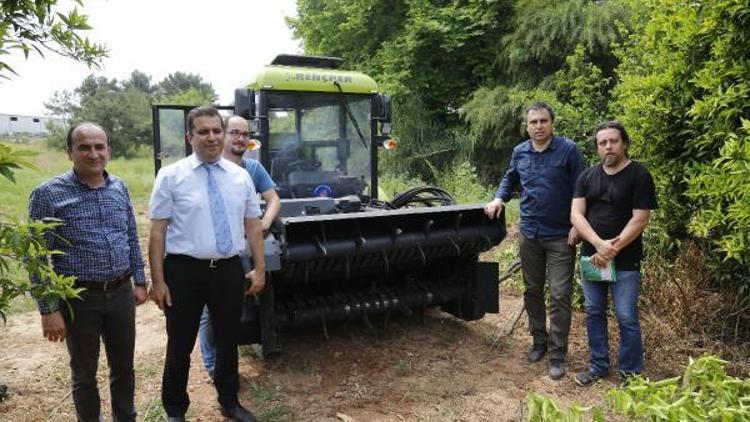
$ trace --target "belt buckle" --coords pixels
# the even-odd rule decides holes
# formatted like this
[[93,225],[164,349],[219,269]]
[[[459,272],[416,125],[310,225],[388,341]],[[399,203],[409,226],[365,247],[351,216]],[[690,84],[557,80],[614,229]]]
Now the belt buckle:
[[103,282],[102,291],[106,292],[107,290],[108,292],[108,284],[110,284],[112,280],[108,280]]
[[217,259],[210,259],[209,266],[209,268],[215,268],[217,267],[216,263],[217,264],[219,260]]

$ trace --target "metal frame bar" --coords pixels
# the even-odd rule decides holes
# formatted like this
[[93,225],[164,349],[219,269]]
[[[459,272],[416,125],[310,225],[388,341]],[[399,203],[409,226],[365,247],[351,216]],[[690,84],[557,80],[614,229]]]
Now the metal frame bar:
[[[160,114],[162,110],[177,110],[183,112],[183,120],[186,125],[186,119],[189,112],[194,108],[200,107],[197,105],[156,104],[151,106],[152,110],[152,132],[154,151],[154,162],[155,174],[157,174],[161,166],[161,151]],[[192,148],[186,138],[184,141],[185,152],[185,156],[192,154]],[[234,113],[234,106],[212,105],[219,110],[230,110]]]

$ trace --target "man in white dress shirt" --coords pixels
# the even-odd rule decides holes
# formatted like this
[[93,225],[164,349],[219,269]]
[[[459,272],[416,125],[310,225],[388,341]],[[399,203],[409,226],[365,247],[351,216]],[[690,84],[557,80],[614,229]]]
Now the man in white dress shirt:
[[[216,357],[214,382],[223,415],[237,421],[255,421],[253,415],[238,402],[237,393],[239,384],[237,342],[243,295],[259,293],[265,285],[261,213],[252,181],[244,169],[222,158],[224,143],[224,122],[214,107],[199,107],[189,112],[187,138],[195,152],[188,157],[161,169],[156,179],[150,201],[150,219],[149,256],[153,283],[151,298],[165,312],[168,338],[162,385],[162,401],[169,421],[182,421],[190,403],[187,388],[191,352],[194,346],[203,307],[207,305],[215,322]],[[245,241],[250,249],[255,268],[244,274],[238,254],[246,248]]]

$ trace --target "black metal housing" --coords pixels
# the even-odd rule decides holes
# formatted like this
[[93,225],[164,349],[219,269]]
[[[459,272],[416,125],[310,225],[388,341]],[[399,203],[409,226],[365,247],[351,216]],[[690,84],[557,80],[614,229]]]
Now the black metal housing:
[[486,312],[499,312],[498,274],[497,263],[478,263],[478,254],[498,244],[505,236],[504,217],[491,221],[487,219],[481,205],[448,206],[281,218],[278,235],[281,251],[281,269],[268,273],[268,284],[258,303],[248,303],[243,320],[242,341],[247,343],[260,342],[266,355],[281,352],[281,332],[284,327],[308,324],[326,324],[335,320],[365,318],[371,315],[395,312],[409,313],[416,309],[436,306],[464,320],[480,319]]

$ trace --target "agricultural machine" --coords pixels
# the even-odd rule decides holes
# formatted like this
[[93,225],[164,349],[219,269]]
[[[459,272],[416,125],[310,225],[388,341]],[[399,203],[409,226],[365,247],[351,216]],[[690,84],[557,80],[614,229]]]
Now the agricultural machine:
[[[247,300],[243,309],[241,343],[261,343],[264,356],[280,353],[283,328],[306,324],[320,327],[327,337],[329,323],[339,320],[362,320],[368,327],[376,314],[387,320],[390,315],[409,314],[434,306],[468,322],[499,311],[497,263],[479,262],[478,254],[498,244],[506,235],[504,217],[491,221],[484,215],[482,205],[457,205],[443,189],[423,186],[397,195],[390,201],[378,200],[378,152],[395,146],[390,138],[391,108],[390,97],[378,93],[376,81],[361,73],[339,70],[340,58],[281,55],[263,69],[247,87],[236,90],[234,105],[217,107],[249,119],[254,144],[263,146],[254,152],[277,184],[282,203],[281,213],[265,242],[267,287],[259,297]],[[184,137],[184,118],[192,106],[155,105],[153,111],[156,168],[192,153]]]

